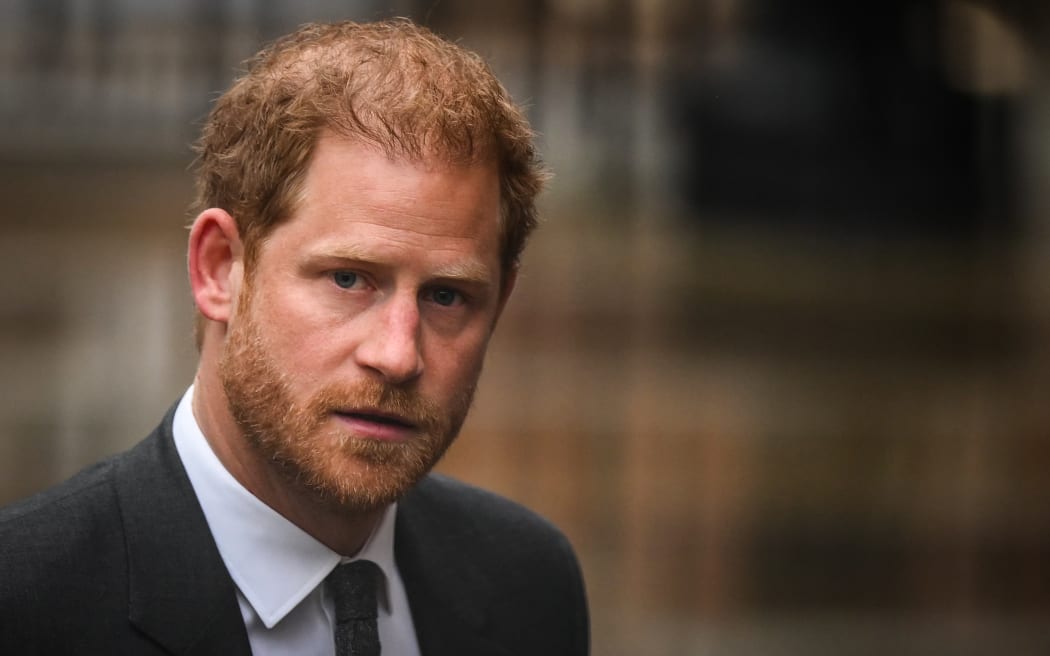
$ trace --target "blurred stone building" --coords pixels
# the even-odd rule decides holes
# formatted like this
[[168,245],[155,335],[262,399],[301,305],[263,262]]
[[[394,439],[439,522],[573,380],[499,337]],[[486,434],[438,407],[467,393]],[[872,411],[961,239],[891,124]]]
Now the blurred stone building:
[[475,412],[442,469],[523,501],[562,525],[579,549],[591,592],[595,654],[1038,654],[1050,648],[1050,403],[1050,184],[1049,13],[1038,0],[864,2],[747,0],[379,1],[147,0],[14,0],[0,5],[0,401],[0,502],[33,492],[144,436],[191,380],[196,360],[184,263],[192,139],[209,103],[259,44],[306,21],[408,15],[482,53],[530,113],[555,176],[519,287],[494,342]]

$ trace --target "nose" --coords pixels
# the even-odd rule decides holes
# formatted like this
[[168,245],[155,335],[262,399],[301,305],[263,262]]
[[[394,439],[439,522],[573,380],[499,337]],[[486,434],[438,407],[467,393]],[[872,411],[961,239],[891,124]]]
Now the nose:
[[423,372],[423,361],[420,346],[421,323],[416,298],[412,297],[392,297],[372,308],[372,320],[365,326],[366,334],[355,351],[355,357],[358,365],[374,373],[390,384],[403,384],[416,378]]

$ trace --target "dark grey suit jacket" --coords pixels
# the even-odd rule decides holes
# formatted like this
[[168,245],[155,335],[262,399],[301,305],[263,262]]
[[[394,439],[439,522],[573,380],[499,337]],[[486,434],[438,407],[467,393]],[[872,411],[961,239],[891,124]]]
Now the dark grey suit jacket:
[[[250,654],[250,648],[232,584],[173,444],[170,411],[160,427],[135,448],[87,469],[59,486],[0,511],[0,654]],[[581,655],[589,652],[588,620],[582,578],[571,547],[560,532],[528,510],[496,496],[440,476],[430,475],[401,500],[396,525],[395,554],[407,591],[423,656],[518,655],[540,656]]]

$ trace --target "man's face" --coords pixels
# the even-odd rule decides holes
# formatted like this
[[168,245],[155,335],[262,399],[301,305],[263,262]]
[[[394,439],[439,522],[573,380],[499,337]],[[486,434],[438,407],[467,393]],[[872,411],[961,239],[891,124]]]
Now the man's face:
[[374,510],[398,498],[433,466],[457,434],[469,408],[491,331],[502,307],[498,233],[499,189],[495,165],[457,166],[396,161],[367,146],[327,134],[318,142],[297,212],[263,240],[253,268],[246,275],[224,349],[221,376],[234,420],[262,459],[327,502],[352,511]]

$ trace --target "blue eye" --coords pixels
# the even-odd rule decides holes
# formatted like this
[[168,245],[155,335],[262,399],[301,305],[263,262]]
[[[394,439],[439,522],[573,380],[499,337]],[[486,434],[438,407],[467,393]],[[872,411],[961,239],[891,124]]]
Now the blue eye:
[[453,290],[445,288],[434,290],[431,296],[434,302],[443,306],[452,306],[459,298],[459,293]]
[[356,273],[349,271],[337,271],[332,274],[332,278],[336,285],[344,289],[348,289],[354,286],[358,280],[358,276]]

